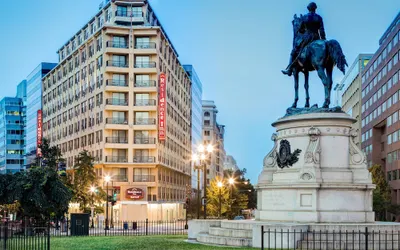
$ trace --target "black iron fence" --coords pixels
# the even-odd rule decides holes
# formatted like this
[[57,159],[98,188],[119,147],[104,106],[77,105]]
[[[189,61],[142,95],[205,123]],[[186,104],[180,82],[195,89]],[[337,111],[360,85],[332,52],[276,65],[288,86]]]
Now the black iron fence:
[[50,224],[48,223],[43,224],[39,225],[26,226],[21,223],[15,222],[9,222],[5,221],[0,224],[0,249],[7,250],[50,250]]
[[[100,222],[96,221],[89,221],[88,230],[82,230],[82,225],[74,225],[68,220],[64,220],[66,221],[51,222],[50,231],[50,236],[54,237],[73,236],[134,236],[157,235],[178,235],[187,234],[187,229],[185,229],[186,222],[181,220],[171,221],[152,221],[148,220],[134,221],[124,221],[110,222],[107,229],[105,221]],[[77,232],[72,235],[71,232]]]
[[389,250],[400,249],[399,241],[400,237],[400,232],[390,231],[378,231],[365,229],[356,231],[322,231],[294,230],[292,231],[288,230],[266,229],[261,225],[261,249],[297,249],[312,250],[316,249],[323,250]]

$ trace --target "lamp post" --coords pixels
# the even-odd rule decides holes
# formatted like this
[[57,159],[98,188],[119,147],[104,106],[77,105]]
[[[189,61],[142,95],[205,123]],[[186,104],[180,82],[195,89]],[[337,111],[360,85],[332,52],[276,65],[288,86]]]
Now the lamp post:
[[232,217],[233,205],[233,188],[235,183],[235,179],[231,177],[232,178],[229,178],[228,182],[230,186],[230,209],[231,215]]
[[94,228],[94,193],[96,190],[97,189],[93,186],[91,186],[90,189],[92,201],[91,204],[92,202],[91,207],[91,228]]
[[111,179],[111,177],[107,175],[104,179],[106,183],[106,198],[107,196],[106,201],[106,221],[105,221],[106,223],[105,230],[109,230],[109,226],[108,213],[108,204],[109,200],[108,195],[108,185]]
[[218,218],[221,218],[222,204],[222,195],[221,191],[223,184],[221,181],[218,181],[217,185],[219,190],[219,213]]
[[214,149],[212,145],[210,144],[206,146],[200,144],[197,149],[198,153],[193,155],[193,160],[195,161],[200,160],[200,166],[196,167],[198,171],[198,183],[197,187],[198,199],[198,219],[200,216],[200,178],[199,176],[201,167],[203,170],[203,186],[204,194],[202,199],[203,203],[204,220],[205,219],[207,218],[206,206],[207,200],[206,188],[207,186],[207,166],[206,161],[207,155],[212,153]]

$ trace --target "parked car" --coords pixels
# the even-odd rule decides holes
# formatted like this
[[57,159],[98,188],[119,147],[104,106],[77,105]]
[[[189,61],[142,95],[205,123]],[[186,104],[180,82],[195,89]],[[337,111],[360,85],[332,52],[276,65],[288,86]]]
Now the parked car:
[[236,216],[235,215],[234,220],[243,220],[246,218],[243,216]]

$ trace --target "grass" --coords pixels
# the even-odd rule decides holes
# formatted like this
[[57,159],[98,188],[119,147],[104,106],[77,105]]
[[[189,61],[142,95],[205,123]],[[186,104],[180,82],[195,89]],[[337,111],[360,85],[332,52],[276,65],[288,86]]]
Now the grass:
[[63,237],[57,238],[55,237],[51,239],[51,250],[65,250],[69,249],[90,250],[129,250],[133,249],[148,250],[189,250],[193,249],[200,250],[214,250],[218,249],[225,250],[236,250],[240,249],[247,250],[253,250],[256,248],[243,248],[221,247],[209,246],[185,242],[187,235],[176,235],[172,236],[134,236],[94,237]]

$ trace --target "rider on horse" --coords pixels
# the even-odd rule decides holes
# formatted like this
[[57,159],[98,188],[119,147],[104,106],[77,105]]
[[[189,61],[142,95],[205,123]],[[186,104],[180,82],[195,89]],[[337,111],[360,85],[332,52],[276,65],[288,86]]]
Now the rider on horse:
[[322,17],[315,13],[317,6],[313,1],[306,7],[310,12],[302,17],[301,26],[299,30],[301,35],[294,38],[293,45],[293,49],[290,55],[290,59],[288,67],[284,70],[282,70],[282,73],[291,76],[292,74],[292,67],[296,60],[299,54],[303,48],[312,42],[316,40],[324,40],[326,39]]

